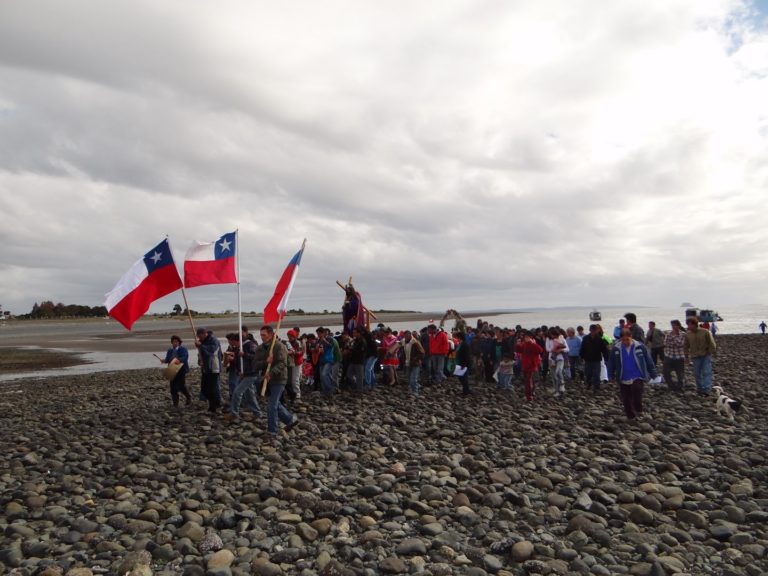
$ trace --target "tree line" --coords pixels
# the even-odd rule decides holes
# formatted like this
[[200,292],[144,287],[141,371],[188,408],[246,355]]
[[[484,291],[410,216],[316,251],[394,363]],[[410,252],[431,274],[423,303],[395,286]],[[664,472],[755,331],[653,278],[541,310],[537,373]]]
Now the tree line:
[[93,307],[85,305],[54,303],[51,301],[42,301],[44,302],[34,304],[30,313],[18,316],[20,318],[27,319],[67,318],[105,317],[108,313],[105,306],[97,306]]

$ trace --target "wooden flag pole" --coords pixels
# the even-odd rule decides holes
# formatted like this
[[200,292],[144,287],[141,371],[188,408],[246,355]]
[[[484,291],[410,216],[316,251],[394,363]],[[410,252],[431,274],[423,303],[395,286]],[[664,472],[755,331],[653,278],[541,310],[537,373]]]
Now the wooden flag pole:
[[193,338],[197,338],[196,329],[194,323],[188,303],[184,287],[181,288],[186,310],[187,310],[188,319],[192,330]]
[[[287,305],[287,299],[290,294],[291,289],[295,280],[296,269],[292,273],[292,277],[286,290],[283,295],[284,299],[283,303],[284,309],[280,309],[279,302],[277,307],[278,319],[277,325],[274,331],[268,354],[268,358],[272,357],[273,351],[276,343],[283,318],[286,313]],[[273,363],[269,360],[266,371],[262,380],[261,397],[265,396],[267,387],[269,380],[269,373]],[[300,251],[302,255],[307,241],[304,237]],[[277,296],[277,288],[275,294]]]
[[[182,282],[181,290],[190,325],[192,330],[193,338],[194,340],[197,336],[196,331],[194,323],[188,303],[185,290],[183,283]],[[170,241],[168,235],[166,235],[166,240],[168,243],[170,250]]]
[[[269,379],[269,373],[271,369],[272,365],[271,359],[267,365],[264,376],[262,380],[261,396],[265,397]],[[282,320],[282,316],[278,321],[277,326],[273,334],[273,336],[268,353],[268,357],[271,357],[278,337],[278,333],[281,326]]]

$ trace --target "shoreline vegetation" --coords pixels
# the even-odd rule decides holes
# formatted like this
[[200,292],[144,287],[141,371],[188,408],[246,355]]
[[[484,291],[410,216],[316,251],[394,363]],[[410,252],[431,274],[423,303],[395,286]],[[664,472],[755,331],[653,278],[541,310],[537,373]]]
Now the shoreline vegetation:
[[[568,384],[566,396],[556,400],[546,384],[539,384],[535,402],[525,402],[518,382],[511,392],[499,391],[494,384],[473,383],[473,394],[463,399],[460,385],[453,376],[442,386],[425,386],[416,399],[403,381],[365,394],[344,390],[330,398],[308,390],[293,408],[301,423],[274,443],[265,442],[265,416],[230,423],[207,414],[201,401],[175,411],[159,368],[90,374],[9,383],[1,399],[4,431],[0,443],[0,573],[54,576],[124,576],[366,575],[419,573],[427,575],[626,574],[637,576],[676,574],[751,576],[768,573],[768,461],[766,336],[724,335],[719,337],[714,380],[745,405],[733,423],[715,413],[715,398],[696,396],[689,368],[683,396],[649,385],[645,397],[646,418],[627,424],[613,384],[593,396],[579,384]],[[194,370],[188,380],[194,398],[199,390],[199,374]]]

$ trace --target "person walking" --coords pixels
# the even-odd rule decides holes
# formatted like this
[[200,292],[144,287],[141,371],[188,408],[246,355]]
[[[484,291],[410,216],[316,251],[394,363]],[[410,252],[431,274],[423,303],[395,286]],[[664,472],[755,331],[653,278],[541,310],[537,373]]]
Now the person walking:
[[399,364],[398,354],[399,342],[397,337],[390,328],[386,328],[382,337],[380,347],[380,353],[382,357],[382,384],[389,386],[397,385],[397,371]]
[[517,351],[520,356],[524,385],[525,397],[527,401],[532,401],[535,397],[535,390],[534,375],[538,371],[544,352],[544,348],[537,343],[532,333],[524,331],[522,340],[517,347]]
[[420,341],[418,332],[412,332],[406,331],[404,335],[403,348],[405,357],[406,373],[411,393],[415,396],[419,396],[419,377],[425,354],[424,349]]
[[253,337],[248,331],[247,327],[243,326],[242,335],[243,347],[234,361],[240,367],[240,358],[242,358],[242,373],[230,400],[230,413],[226,418],[230,420],[239,420],[241,403],[245,397],[246,408],[250,410],[255,417],[260,417],[261,411],[257,397],[258,393],[257,387],[259,381],[257,368],[255,364],[255,360],[258,346]]
[[650,379],[656,377],[657,373],[656,367],[646,346],[641,342],[633,338],[631,329],[626,328],[622,331],[620,340],[611,349],[608,361],[608,375],[610,380],[617,382],[627,421],[632,421],[643,415],[643,406],[642,402],[645,383]]
[[565,364],[565,360],[569,353],[565,338],[556,327],[549,328],[547,344],[549,355],[548,359],[552,373],[553,389],[552,387],[553,395],[556,399],[565,393],[565,379],[564,374]]
[[446,377],[444,371],[446,358],[450,349],[447,333],[439,329],[432,323],[428,328],[429,340],[429,346],[430,370],[436,384],[442,384]]
[[260,333],[261,344],[256,348],[254,358],[254,366],[258,373],[261,373],[268,390],[267,413],[267,423],[268,439],[273,442],[277,437],[280,422],[284,423],[286,433],[298,424],[299,420],[297,416],[288,411],[281,401],[288,377],[288,355],[285,345],[275,336],[274,329],[269,325],[261,326]]
[[639,342],[644,342],[645,338],[645,334],[641,326],[637,322],[637,318],[635,314],[631,312],[629,312],[624,315],[626,322],[624,328],[630,330],[631,335],[633,339]]
[[333,378],[334,360],[334,347],[338,346],[335,340],[332,336],[330,330],[321,327],[317,329],[319,358],[318,361],[320,377],[320,383],[321,391],[326,395],[331,395],[336,391],[337,385]]
[[220,377],[222,369],[222,361],[223,357],[221,347],[218,339],[214,336],[213,332],[204,328],[198,328],[196,332],[195,346],[197,347],[198,351],[201,370],[201,391],[203,396],[208,402],[208,410],[211,414],[216,413],[221,404],[220,387]]
[[686,360],[690,359],[693,364],[694,377],[697,387],[697,392],[701,395],[709,395],[711,390],[713,373],[712,366],[712,358],[716,351],[716,344],[709,330],[700,328],[696,317],[690,315],[686,320],[687,329],[684,349]]
[[303,340],[298,339],[300,331],[297,327],[287,331],[287,340],[286,347],[289,358],[288,363],[289,376],[286,391],[292,403],[301,400],[301,378],[305,357],[305,349]]
[[566,344],[568,348],[569,372],[570,380],[575,383],[577,374],[581,374],[583,377],[583,372],[580,368],[581,359],[580,358],[581,342],[583,337],[576,334],[575,329],[569,326],[566,330]]
[[649,321],[648,326],[648,331],[646,334],[645,341],[646,347],[650,349],[651,356],[655,364],[657,364],[659,359],[663,362],[665,357],[664,349],[665,347],[664,343],[665,337],[664,333],[657,327],[655,321]]
[[347,380],[357,391],[362,392],[365,387],[365,380],[364,376],[367,347],[362,331],[364,328],[357,326],[352,329],[352,339],[349,345],[349,365],[347,373]]
[[470,344],[467,340],[465,333],[461,332],[456,334],[459,342],[459,343],[455,356],[457,370],[461,372],[457,377],[462,385],[462,395],[467,396],[471,394],[471,391],[469,381],[469,376],[471,360]]
[[[679,320],[672,320],[670,323],[672,330],[665,335],[664,343],[663,376],[665,381],[669,389],[675,392],[684,392],[685,347],[686,335],[681,331],[682,326]],[[676,382],[673,382],[672,375],[674,371],[676,378]]]
[[599,329],[599,325],[593,324],[589,326],[589,333],[581,340],[580,357],[584,362],[585,385],[594,393],[598,392],[600,388],[601,378],[601,362],[608,359],[608,345],[602,336]]
[[360,332],[366,345],[366,354],[364,372],[365,386],[367,390],[373,390],[376,384],[375,366],[378,358],[378,347],[374,338],[370,331],[363,327],[359,327]]
[[506,352],[502,354],[498,369],[498,388],[502,390],[512,390],[512,381],[514,374],[514,370],[515,364],[513,358],[513,356]]
[[165,357],[161,362],[167,365],[176,360],[182,365],[170,383],[170,389],[173,406],[177,408],[179,401],[179,393],[185,396],[187,406],[191,403],[191,397],[186,385],[186,375],[189,371],[188,359],[189,355],[187,348],[182,345],[182,341],[180,337],[176,335],[172,335],[170,339],[172,346],[168,349]]

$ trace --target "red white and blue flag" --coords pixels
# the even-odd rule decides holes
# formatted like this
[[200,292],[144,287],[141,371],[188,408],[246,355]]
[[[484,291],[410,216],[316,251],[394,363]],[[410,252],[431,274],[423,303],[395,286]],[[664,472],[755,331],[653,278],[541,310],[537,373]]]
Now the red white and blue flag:
[[274,294],[264,309],[264,323],[267,324],[281,320],[286,314],[288,300],[292,290],[301,261],[306,241],[302,245],[301,249],[295,254],[284,271],[277,284]]
[[212,284],[226,284],[238,282],[236,268],[236,232],[225,234],[215,242],[197,242],[186,252],[184,264],[184,286],[188,288]]
[[130,330],[135,321],[147,312],[152,302],[182,288],[182,282],[172,256],[167,238],[151,250],[135,263],[106,296],[105,305],[110,316]]

